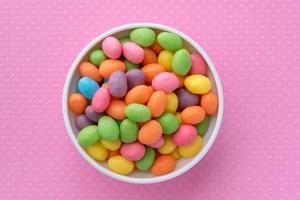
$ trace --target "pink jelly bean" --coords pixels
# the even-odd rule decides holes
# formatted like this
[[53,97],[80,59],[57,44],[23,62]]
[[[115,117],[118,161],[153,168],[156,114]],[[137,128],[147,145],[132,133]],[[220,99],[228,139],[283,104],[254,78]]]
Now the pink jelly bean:
[[197,53],[195,53],[191,55],[192,64],[191,68],[189,72],[191,74],[200,74],[205,75],[207,72],[207,65],[205,61],[202,56]]
[[127,42],[123,44],[123,54],[126,59],[133,63],[135,63],[137,64],[142,62],[144,58],[144,49],[139,46],[135,43],[131,42]]
[[196,137],[197,133],[197,129],[193,126],[192,125],[182,124],[177,131],[173,134],[172,139],[175,145],[176,144],[178,146],[184,146],[192,143]]
[[102,87],[98,89],[94,95],[92,101],[92,106],[93,110],[97,112],[101,112],[105,111],[108,106],[109,106],[110,102],[110,95],[108,89]]
[[104,52],[108,57],[112,59],[116,59],[120,57],[122,52],[122,46],[118,39],[112,36],[108,36],[110,37],[105,38],[102,43],[102,48]]
[[161,72],[154,77],[152,81],[152,87],[156,90],[160,90],[167,93],[174,91],[179,85],[179,81],[177,77],[173,73],[167,72]]
[[161,137],[159,140],[154,143],[150,145],[149,146],[153,148],[159,148],[163,146],[164,144],[164,137]]
[[134,142],[136,143],[124,144],[122,146],[120,152],[123,157],[129,160],[134,161],[142,159],[145,153],[145,146],[138,142]]

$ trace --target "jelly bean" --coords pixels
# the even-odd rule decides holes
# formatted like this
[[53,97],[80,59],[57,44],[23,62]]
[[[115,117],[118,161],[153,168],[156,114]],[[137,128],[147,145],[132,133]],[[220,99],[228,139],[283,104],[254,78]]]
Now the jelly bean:
[[154,92],[153,92],[147,104],[147,107],[150,109],[152,117],[158,117],[163,114],[166,108],[167,102],[167,96],[164,92],[160,91],[156,91]]
[[98,82],[100,82],[102,78],[101,77],[99,74],[98,69],[97,67],[92,64],[88,62],[82,62],[78,67],[79,72],[80,76],[84,76],[89,77]]
[[131,70],[126,72],[126,75],[128,87],[129,90],[138,85],[142,85],[145,84],[145,76],[143,72],[141,70],[137,69],[133,69]]
[[161,47],[167,50],[174,52],[178,50],[182,47],[182,41],[180,37],[172,33],[168,32],[162,32],[158,34],[157,39]]
[[150,145],[154,143],[159,140],[162,135],[163,131],[162,128],[159,123],[155,120],[151,120],[143,125],[140,130],[138,136],[138,140],[143,144]]
[[77,138],[78,143],[83,146],[87,146],[96,143],[100,139],[98,131],[97,125],[91,125],[84,128],[78,133]]
[[132,103],[133,104],[129,104],[125,109],[125,114],[128,118],[129,119],[136,122],[144,122],[148,121],[151,117],[151,113],[149,109],[149,108],[144,105],[140,104]]
[[183,110],[185,108],[189,106],[198,105],[199,103],[199,99],[198,95],[194,94],[190,92],[184,88],[181,88],[175,91],[176,96],[177,94],[179,104],[178,107],[179,110]]
[[126,68],[125,63],[119,60],[116,60],[108,59],[104,61],[100,64],[99,70],[99,74],[103,77],[108,78],[114,72],[119,70],[121,71],[125,71]]
[[101,139],[103,140],[100,141],[103,146],[107,149],[113,151],[114,151],[120,148],[121,144],[121,141],[119,139],[114,141],[109,141]]
[[178,82],[179,80],[179,84],[178,88],[180,88],[184,86],[184,81],[186,77],[187,76],[178,76],[177,74]]
[[120,43],[123,44],[127,42],[130,42],[130,39],[127,37],[122,38],[120,39]]
[[125,73],[122,71],[116,71],[112,73],[108,81],[108,88],[111,95],[115,97],[123,97],[126,95],[128,87],[127,86],[127,79]]
[[161,154],[169,154],[175,150],[176,146],[173,142],[170,136],[165,136],[164,139],[165,141],[163,146],[158,149],[158,152]]
[[116,38],[112,36],[108,36],[110,37],[105,38],[102,43],[102,48],[104,52],[108,57],[112,59],[116,59],[120,57],[122,52],[122,46],[119,40]]
[[179,153],[182,157],[187,158],[193,157],[195,155],[200,151],[202,147],[202,142],[203,144],[201,136],[197,135],[193,142],[191,144],[179,147]]
[[205,61],[202,56],[197,53],[193,53],[191,56],[192,64],[191,68],[189,72],[191,74],[198,74],[205,75],[207,72],[207,66]]
[[179,149],[177,147],[171,154],[171,155],[174,159],[178,160],[181,156],[179,153]]
[[175,132],[179,126],[179,122],[175,115],[170,113],[165,113],[156,120],[159,122],[163,129],[163,133],[166,134],[171,134]]
[[195,125],[196,128],[198,133],[200,136],[204,136],[204,135],[207,130],[209,126],[209,116],[206,115],[206,116],[203,121],[202,120],[199,124]]
[[172,136],[172,141],[178,146],[184,146],[192,143],[194,140],[197,134],[197,130],[194,126],[185,124],[181,124],[178,129]]
[[175,167],[176,161],[172,156],[168,155],[160,155],[155,161],[152,167],[151,168],[151,173],[155,175],[156,176],[160,176],[168,173],[172,171]]
[[170,71],[172,70],[171,68],[171,64],[173,56],[173,53],[169,51],[165,50],[164,50],[160,52],[158,56],[158,63],[165,67],[166,71]]
[[168,72],[163,72],[158,74],[153,78],[152,83],[152,87],[156,90],[160,90],[167,93],[174,91],[178,86],[179,85],[179,81],[177,77],[172,73]]
[[100,113],[101,112],[105,111],[108,106],[109,106],[110,100],[110,95],[108,89],[108,88],[103,87],[103,84],[102,87],[98,89],[94,96],[92,100],[92,106],[93,110]]
[[152,45],[155,41],[156,37],[156,35],[154,31],[148,28],[138,28],[130,32],[130,40],[134,42],[143,47],[148,47]]
[[120,135],[121,141],[125,143],[129,143],[133,142],[137,140],[137,136],[138,134],[139,128],[136,122],[132,121],[128,119],[126,119],[122,121],[120,125]]
[[130,161],[119,155],[112,157],[108,159],[108,168],[112,170],[114,172],[119,174],[126,175],[130,174],[134,169],[134,163],[131,161]]
[[172,69],[177,75],[181,76],[186,75],[189,71],[191,67],[192,63],[191,58],[189,52],[185,49],[181,49],[177,51],[176,51],[172,59],[172,63],[171,64]]
[[130,90],[128,92],[125,98],[125,100],[126,104],[137,103],[142,104],[146,103],[149,99],[153,91],[152,87],[151,87],[144,85],[139,85],[137,86],[136,86]]
[[86,98],[81,94],[77,93],[74,93],[70,95],[68,100],[68,104],[71,111],[76,114],[80,114],[84,113],[84,111],[86,107],[88,104],[88,102]]
[[180,112],[176,112],[175,114],[177,119],[178,119],[178,120],[181,125],[182,122],[181,117],[181,113]]
[[191,75],[186,78],[184,82],[185,87],[191,92],[195,94],[204,94],[210,91],[211,87],[211,82],[206,76],[200,75]]
[[98,161],[102,161],[106,160],[106,159],[108,156],[108,152],[106,148],[104,148],[104,146],[99,142],[96,143],[91,145],[90,145],[85,148],[86,152],[94,159]]
[[145,146],[138,142],[134,142],[136,143],[124,144],[123,144],[120,150],[121,155],[128,160],[134,161],[142,159],[145,153]]
[[116,121],[111,118],[112,117],[106,116],[102,116],[104,117],[101,117],[98,123],[98,128],[99,134],[102,140],[103,139],[109,141],[114,141],[118,140],[119,136],[119,127]]
[[152,63],[152,64],[145,65],[145,66],[141,68],[142,72],[145,74],[146,78],[146,83],[151,83],[153,78],[158,74],[165,71],[165,68],[161,65],[156,63]]
[[167,96],[167,103],[166,112],[175,113],[177,109],[178,105],[178,99],[175,93],[171,92],[172,93],[168,93]]
[[126,66],[126,71],[128,71],[132,69],[138,68],[141,66],[139,64],[133,63],[129,61],[126,59],[124,59],[124,62]]
[[164,138],[162,135],[159,140],[158,140],[152,144],[148,145],[151,147],[154,148],[161,148],[164,144]]
[[136,161],[135,163],[137,168],[142,171],[148,171],[151,167],[153,165],[155,157],[155,150],[149,147],[146,147],[145,153],[142,159]]
[[210,92],[201,96],[201,106],[205,111],[207,114],[212,115],[216,114],[218,109],[218,99],[217,95],[213,92]]
[[142,62],[142,65],[152,64],[153,63],[157,63],[157,56],[156,54],[152,49],[148,48],[144,48],[144,58]]
[[204,119],[206,115],[205,111],[202,107],[198,106],[189,106],[183,110],[181,114],[181,118],[182,122],[188,124],[192,124],[194,125],[199,123]]
[[98,123],[98,122],[100,118],[100,117],[104,115],[103,113],[99,113],[95,111],[94,110],[91,105],[90,105],[86,107],[85,110],[85,114],[88,119],[96,123]]
[[88,99],[91,100],[93,97],[95,93],[98,89],[99,88],[99,84],[94,80],[88,77],[82,77],[78,82],[78,88],[80,92],[84,96]]
[[126,59],[133,63],[141,63],[143,61],[144,57],[144,52],[143,48],[142,48],[135,43],[131,42],[127,42],[123,44],[123,54]]
[[151,47],[151,49],[153,49],[157,54],[161,52],[163,50],[161,46],[159,44],[157,40],[156,39],[154,43]]
[[90,53],[89,58],[90,62],[96,66],[99,67],[102,62],[107,59],[107,58],[103,51],[98,49],[94,50]]
[[119,155],[120,155],[120,153],[119,148],[118,150],[110,151],[109,152],[109,158]]
[[75,117],[75,126],[80,130],[90,125],[91,125],[95,124],[87,118],[86,115],[82,114]]
[[125,110],[126,106],[127,106],[125,102],[121,100],[112,100],[110,103],[110,104],[106,110],[106,113],[113,118],[117,120],[121,120],[125,119]]

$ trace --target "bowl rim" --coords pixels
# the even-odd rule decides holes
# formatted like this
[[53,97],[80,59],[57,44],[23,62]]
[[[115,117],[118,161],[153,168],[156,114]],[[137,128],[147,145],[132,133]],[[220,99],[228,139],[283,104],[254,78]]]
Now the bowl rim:
[[[212,61],[208,55],[198,43],[197,43],[190,37],[184,33],[174,28],[170,27],[166,25],[155,23],[148,23],[131,23],[115,27],[106,31],[95,38],[91,41],[82,49],[73,62],[68,72],[64,86],[62,100],[62,107],[64,122],[68,134],[73,144],[82,157],[91,165],[96,169],[106,175],[117,180],[129,183],[141,184],[156,183],[163,182],[174,178],[186,172],[197,164],[207,153],[211,148],[219,132],[222,123],[224,104],[223,93],[221,81],[218,74],[216,69]],[[215,81],[218,94],[219,104],[218,112],[215,126],[213,130],[210,138],[205,146],[197,156],[192,159],[189,163],[177,170],[162,176],[142,178],[137,178],[129,176],[120,175],[107,169],[91,158],[83,149],[77,142],[75,135],[72,130],[71,124],[69,120],[68,113],[68,97],[70,86],[71,81],[79,63],[92,48],[106,37],[125,30],[133,29],[139,27],[147,27],[166,31],[175,33],[192,46],[200,53],[207,63],[208,66]]]

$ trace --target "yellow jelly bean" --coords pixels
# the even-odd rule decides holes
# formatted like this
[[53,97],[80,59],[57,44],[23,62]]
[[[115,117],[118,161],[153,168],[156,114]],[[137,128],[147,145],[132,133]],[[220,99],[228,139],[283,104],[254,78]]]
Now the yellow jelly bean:
[[133,171],[134,167],[134,163],[131,161],[130,161],[119,155],[109,158],[108,162],[108,166],[113,172],[124,175],[130,174]]
[[180,156],[179,151],[177,147],[171,154],[172,157],[177,160],[178,159],[182,156],[181,155]]
[[96,142],[98,143],[95,143],[86,147],[85,149],[88,154],[94,159],[98,161],[104,161],[108,156],[108,151],[100,142]]
[[175,150],[176,146],[173,142],[170,136],[166,136],[164,137],[165,141],[164,145],[160,148],[158,150],[159,153],[164,154],[169,154]]
[[181,113],[179,112],[177,112],[175,113],[178,120],[179,120],[180,124],[182,123],[181,117]]
[[113,151],[114,151],[120,148],[121,144],[121,141],[119,139],[115,141],[111,142],[112,141],[103,140],[102,138],[101,143],[105,148],[110,150]]
[[179,147],[179,153],[182,157],[187,158],[193,157],[193,156],[199,152],[202,146],[202,140],[201,136],[197,135],[194,141],[190,144],[185,146]]
[[197,94],[204,94],[210,91],[211,87],[211,83],[210,79],[209,79],[205,76],[197,74],[198,75],[193,75],[189,76],[184,80],[184,84],[187,89],[191,92]]
[[178,105],[178,99],[175,93],[171,92],[172,93],[168,93],[167,96],[167,103],[166,112],[175,113],[177,109]]
[[171,71],[171,62],[173,57],[173,53],[169,51],[165,50],[164,50],[160,52],[158,58],[158,63],[165,67],[165,68],[167,71]]

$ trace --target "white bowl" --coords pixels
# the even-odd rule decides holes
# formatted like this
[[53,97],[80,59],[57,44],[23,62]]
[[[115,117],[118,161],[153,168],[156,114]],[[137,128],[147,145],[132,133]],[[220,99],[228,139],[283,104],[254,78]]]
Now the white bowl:
[[[213,63],[204,50],[193,40],[185,34],[173,28],[164,25],[152,23],[136,23],[132,24],[128,24],[116,27],[101,34],[86,45],[74,61],[70,69],[65,82],[63,94],[62,105],[64,120],[67,131],[74,145],[81,155],[88,163],[101,172],[115,179],[130,183],[142,184],[163,182],[174,178],[186,172],[198,163],[207,153],[216,139],[221,125],[223,113],[223,95],[221,82]],[[213,90],[218,93],[219,103],[218,113],[211,118],[209,127],[203,139],[204,145],[200,152],[192,158],[186,159],[182,158],[177,161],[175,170],[163,176],[154,176],[148,172],[144,172],[134,171],[130,176],[125,176],[117,174],[108,169],[106,164],[97,162],[90,157],[78,143],[76,139],[76,134],[78,131],[74,124],[74,114],[71,113],[68,108],[68,98],[70,94],[76,90],[76,84],[79,79],[79,75],[77,69],[78,64],[83,60],[87,60],[90,51],[100,46],[102,40],[108,36],[113,35],[120,38],[121,37],[128,36],[130,30],[141,27],[148,27],[158,32],[165,31],[171,32],[177,34],[183,39],[185,48],[192,52],[199,52],[207,62],[209,70],[208,75],[212,82]]]

